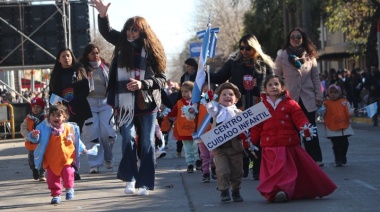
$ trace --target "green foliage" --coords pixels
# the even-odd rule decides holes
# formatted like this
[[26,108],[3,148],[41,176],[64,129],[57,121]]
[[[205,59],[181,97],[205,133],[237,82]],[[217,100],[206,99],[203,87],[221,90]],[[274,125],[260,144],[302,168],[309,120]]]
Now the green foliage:
[[369,67],[373,65],[377,66],[378,64],[376,44],[377,44],[377,24],[380,17],[380,4],[379,0],[326,0],[321,3],[324,13],[324,18],[325,24],[330,31],[333,32],[342,31],[346,37],[346,42],[350,43],[358,49],[357,54],[359,55],[366,54],[366,66]]
[[367,43],[367,37],[369,33],[371,26],[371,21],[370,21],[374,14],[376,9],[372,1],[364,0],[353,0],[349,1],[341,0],[327,0],[323,2],[323,8],[325,11],[325,24],[331,32],[341,31],[346,34],[347,41],[359,44]]
[[280,5],[278,0],[256,0],[252,2],[252,10],[246,13],[244,19],[244,32],[254,34],[257,38],[262,46],[263,50],[273,58],[276,58],[277,52],[281,47],[283,43],[284,38],[282,16],[282,5]]

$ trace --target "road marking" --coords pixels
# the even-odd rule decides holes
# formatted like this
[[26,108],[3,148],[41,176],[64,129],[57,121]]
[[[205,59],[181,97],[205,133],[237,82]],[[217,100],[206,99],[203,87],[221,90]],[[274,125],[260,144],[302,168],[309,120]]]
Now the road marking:
[[378,189],[367,183],[357,179],[356,179],[353,181],[361,185],[362,185],[367,188],[371,190],[377,191]]

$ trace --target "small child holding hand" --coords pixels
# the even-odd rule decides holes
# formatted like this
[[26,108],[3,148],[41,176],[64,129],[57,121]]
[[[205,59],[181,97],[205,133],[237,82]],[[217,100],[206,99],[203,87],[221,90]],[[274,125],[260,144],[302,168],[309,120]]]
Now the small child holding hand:
[[181,90],[182,98],[176,102],[171,112],[169,112],[167,116],[172,119],[175,119],[174,124],[173,134],[177,141],[182,140],[185,153],[185,158],[187,165],[187,173],[194,173],[194,166],[196,161],[200,161],[197,142],[193,140],[192,134],[195,129],[195,120],[189,120],[183,115],[182,110],[183,106],[188,106],[191,101],[192,96],[192,92],[194,85],[194,83],[190,81],[184,81],[181,86]]
[[27,138],[29,132],[36,128],[37,125],[42,122],[45,118],[44,108],[45,108],[44,102],[42,98],[36,97],[31,100],[31,110],[32,110],[26,117],[23,122],[20,126],[20,132],[25,139],[25,146],[28,151],[28,159],[29,165],[33,173],[33,178],[42,182],[46,181],[45,175],[45,171],[43,168],[37,169],[36,168],[34,161],[34,151],[37,145],[29,141]]
[[333,84],[328,87],[328,98],[324,101],[323,105],[325,109],[324,118],[324,122],[326,133],[326,137],[330,139],[333,146],[333,150],[335,158],[335,166],[340,167],[348,162],[346,156],[349,144],[348,139],[349,136],[354,135],[354,133],[351,127],[350,122],[349,102],[344,98],[342,92],[342,88],[337,85]]

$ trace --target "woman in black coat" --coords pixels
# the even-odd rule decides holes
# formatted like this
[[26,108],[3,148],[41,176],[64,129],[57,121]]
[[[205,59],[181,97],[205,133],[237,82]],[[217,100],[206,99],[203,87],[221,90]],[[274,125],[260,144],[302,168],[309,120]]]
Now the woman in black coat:
[[81,131],[85,120],[92,117],[91,110],[86,98],[89,93],[89,82],[84,67],[80,64],[75,62],[75,58],[73,52],[68,48],[63,48],[58,52],[53,70],[51,74],[49,86],[49,97],[53,94],[60,96],[64,99],[63,103],[68,107],[70,117],[68,121],[77,123]]

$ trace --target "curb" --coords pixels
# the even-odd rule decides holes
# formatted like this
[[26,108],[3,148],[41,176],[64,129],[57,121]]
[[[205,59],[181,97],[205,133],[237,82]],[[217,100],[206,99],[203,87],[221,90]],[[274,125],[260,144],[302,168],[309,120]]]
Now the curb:
[[352,120],[352,122],[361,123],[372,124],[372,119],[367,117],[353,117]]

